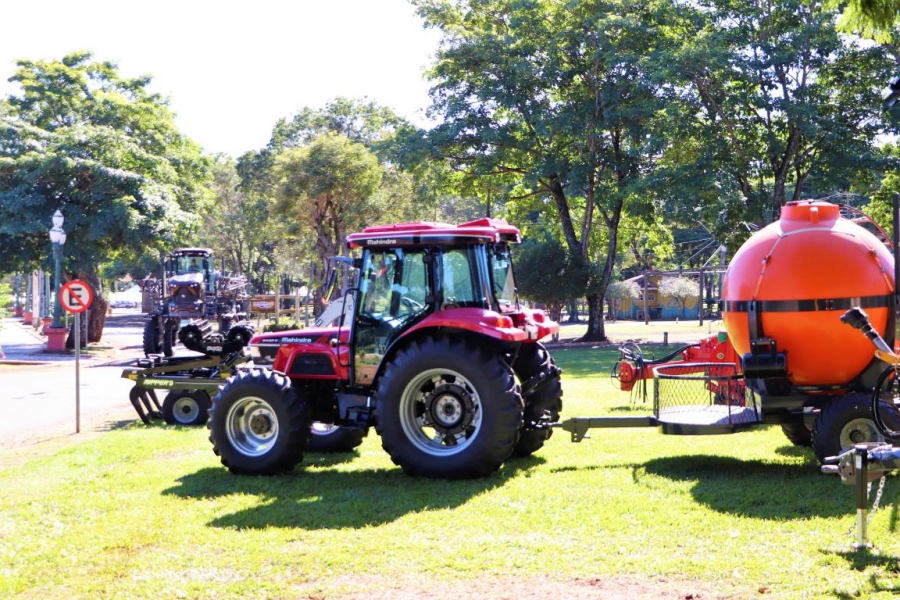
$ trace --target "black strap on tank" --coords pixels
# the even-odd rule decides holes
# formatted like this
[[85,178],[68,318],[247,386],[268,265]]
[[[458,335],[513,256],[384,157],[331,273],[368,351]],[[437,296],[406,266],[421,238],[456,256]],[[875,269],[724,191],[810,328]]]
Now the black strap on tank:
[[727,312],[753,312],[759,315],[766,312],[808,312],[831,311],[845,311],[855,307],[866,308],[886,308],[891,306],[891,295],[886,295],[871,296],[850,298],[839,298],[796,300],[728,301],[724,301],[723,310]]

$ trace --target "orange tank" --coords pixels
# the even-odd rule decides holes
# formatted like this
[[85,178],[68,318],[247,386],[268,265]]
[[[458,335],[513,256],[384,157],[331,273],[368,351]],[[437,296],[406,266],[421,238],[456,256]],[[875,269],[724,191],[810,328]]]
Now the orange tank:
[[868,313],[872,326],[883,336],[887,326],[893,289],[893,257],[889,249],[873,234],[840,215],[840,207],[829,202],[791,202],[783,207],[781,218],[753,235],[736,253],[725,275],[722,288],[723,318],[726,330],[739,356],[750,352],[751,332],[754,339],[769,338],[776,340],[778,352],[786,352],[787,379],[795,386],[842,386],[857,377],[873,359],[874,350],[871,342],[854,329],[842,323],[839,318],[851,307],[860,306]]

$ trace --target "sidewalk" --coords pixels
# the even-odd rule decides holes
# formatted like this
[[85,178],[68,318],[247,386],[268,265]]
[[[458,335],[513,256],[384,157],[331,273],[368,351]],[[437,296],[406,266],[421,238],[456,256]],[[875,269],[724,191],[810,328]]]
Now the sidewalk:
[[[0,328],[0,365],[42,365],[75,362],[75,351],[51,352],[47,350],[47,338],[30,325],[25,325],[21,317],[8,317],[3,319]],[[99,344],[92,344],[86,349],[82,349],[80,356],[80,361],[85,361],[89,364],[97,364],[115,359],[118,353],[118,349],[107,341]]]

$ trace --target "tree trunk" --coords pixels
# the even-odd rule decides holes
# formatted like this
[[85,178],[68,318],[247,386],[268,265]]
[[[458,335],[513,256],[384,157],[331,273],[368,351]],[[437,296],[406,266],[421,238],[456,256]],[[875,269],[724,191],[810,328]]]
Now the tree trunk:
[[606,341],[604,318],[603,315],[603,296],[599,294],[587,295],[588,313],[588,326],[587,331],[580,341]]

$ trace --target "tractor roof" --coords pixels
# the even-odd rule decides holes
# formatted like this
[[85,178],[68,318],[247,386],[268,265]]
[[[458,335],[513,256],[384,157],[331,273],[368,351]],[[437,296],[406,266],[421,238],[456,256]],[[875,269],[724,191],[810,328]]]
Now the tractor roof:
[[519,230],[503,219],[482,218],[470,222],[458,225],[436,222],[416,222],[368,227],[361,232],[352,234],[347,237],[347,247],[450,245],[465,243],[520,242]]
[[197,256],[208,257],[213,254],[212,250],[208,248],[179,248],[170,252],[170,257],[189,256]]

